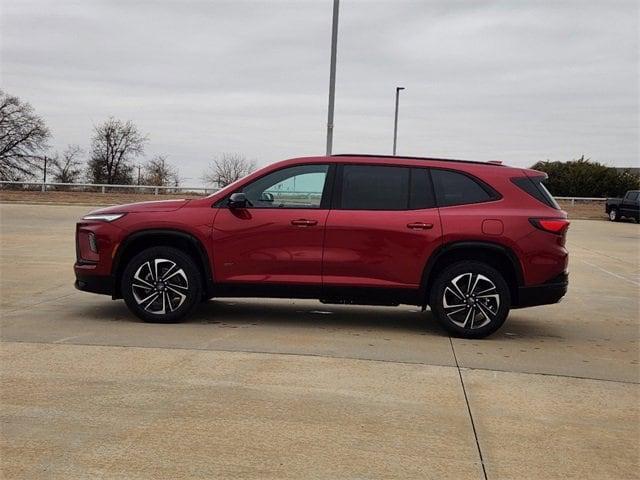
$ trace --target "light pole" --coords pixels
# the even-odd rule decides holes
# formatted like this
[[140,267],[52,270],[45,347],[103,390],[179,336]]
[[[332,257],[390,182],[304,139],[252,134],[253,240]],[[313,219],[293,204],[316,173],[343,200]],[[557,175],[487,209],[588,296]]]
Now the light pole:
[[326,155],[331,155],[332,151],[333,135],[334,102],[335,96],[335,86],[336,64],[337,44],[338,26],[339,0],[333,0],[333,7],[332,35],[331,44],[330,77],[328,113],[327,130]]
[[43,181],[41,190],[44,192],[46,191],[47,173],[47,165],[48,159],[46,155],[45,155],[43,159],[44,160],[43,177]]
[[403,87],[396,87],[395,104],[395,117],[394,124],[393,147],[393,155],[396,156],[397,136],[398,119],[399,101],[399,95],[400,91],[406,89]]

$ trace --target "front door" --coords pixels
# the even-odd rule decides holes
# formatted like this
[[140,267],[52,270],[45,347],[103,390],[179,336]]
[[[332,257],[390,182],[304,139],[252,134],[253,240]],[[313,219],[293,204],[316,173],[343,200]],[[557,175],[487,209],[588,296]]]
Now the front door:
[[345,164],[338,171],[336,182],[336,208],[331,210],[327,219],[323,265],[323,282],[325,286],[382,287],[415,289],[419,286],[426,261],[439,244],[441,236],[441,226],[427,169],[394,166]]
[[283,168],[264,176],[241,188],[248,201],[246,208],[229,208],[224,201],[215,218],[213,228],[213,247],[214,277],[216,282],[269,283],[320,285],[324,228],[328,214],[328,193],[325,187],[328,183],[330,166],[326,164],[307,164]]

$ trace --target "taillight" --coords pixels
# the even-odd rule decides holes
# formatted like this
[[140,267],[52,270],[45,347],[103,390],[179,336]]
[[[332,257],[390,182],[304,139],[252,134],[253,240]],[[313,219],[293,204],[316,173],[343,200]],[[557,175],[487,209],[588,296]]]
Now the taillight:
[[532,225],[541,230],[551,233],[559,235],[565,234],[570,224],[568,220],[560,218],[530,218],[529,220]]

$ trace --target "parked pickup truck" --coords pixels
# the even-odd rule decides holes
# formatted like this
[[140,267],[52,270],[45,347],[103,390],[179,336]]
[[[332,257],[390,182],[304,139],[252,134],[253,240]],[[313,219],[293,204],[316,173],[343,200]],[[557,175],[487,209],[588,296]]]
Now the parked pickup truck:
[[618,221],[622,218],[632,218],[636,220],[636,222],[640,222],[640,190],[631,190],[626,192],[625,196],[622,198],[607,198],[605,209],[611,221]]

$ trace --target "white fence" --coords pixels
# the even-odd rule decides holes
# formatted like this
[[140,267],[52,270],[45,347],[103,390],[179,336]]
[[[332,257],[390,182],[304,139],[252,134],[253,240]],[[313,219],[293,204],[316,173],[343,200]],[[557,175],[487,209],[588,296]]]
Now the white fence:
[[[207,195],[215,192],[220,189],[216,187],[207,188],[207,187],[166,186],[132,185],[96,184],[86,183],[62,183],[34,181],[0,181],[0,189],[23,190],[34,190],[34,188],[43,192],[52,190],[73,191],[90,191],[104,193],[116,191],[139,193],[151,192],[157,195],[161,193],[170,193],[174,194],[185,193],[190,193]],[[577,203],[604,203],[607,198],[593,197],[555,197],[556,200],[563,203],[569,203],[573,206]],[[287,193],[295,195],[301,194],[308,195],[308,199],[315,195],[308,192],[282,192],[278,194],[285,197]]]
[[562,203],[570,203],[571,206],[575,206],[576,203],[600,203],[604,204],[607,199],[600,197],[553,197],[558,201]]
[[0,189],[23,190],[34,190],[34,188],[43,192],[52,190],[73,191],[90,191],[104,193],[116,191],[138,193],[145,193],[150,191],[156,195],[163,193],[194,193],[207,195],[215,192],[220,189],[215,187],[208,188],[204,187],[166,186],[134,185],[101,184],[81,183],[65,183],[29,181],[0,181]]

